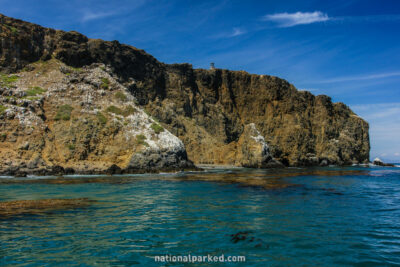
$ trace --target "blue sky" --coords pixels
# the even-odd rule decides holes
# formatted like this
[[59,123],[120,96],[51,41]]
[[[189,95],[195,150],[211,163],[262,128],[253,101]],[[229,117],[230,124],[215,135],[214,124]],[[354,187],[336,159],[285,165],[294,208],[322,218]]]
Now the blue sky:
[[369,122],[372,148],[371,158],[378,156],[385,160],[400,162],[400,1],[337,0],[333,1],[243,1],[237,0],[227,1],[131,0],[105,1],[101,0],[69,1],[44,0],[40,1],[19,0],[9,1],[0,0],[0,13],[58,29],[79,31],[91,38],[118,40],[145,50],[161,61],[168,63],[190,62],[197,68],[208,68],[210,62],[215,62],[216,67],[247,71],[251,73],[275,75],[284,78],[302,90],[308,90],[315,94],[328,94],[334,101],[346,103],[358,114]]

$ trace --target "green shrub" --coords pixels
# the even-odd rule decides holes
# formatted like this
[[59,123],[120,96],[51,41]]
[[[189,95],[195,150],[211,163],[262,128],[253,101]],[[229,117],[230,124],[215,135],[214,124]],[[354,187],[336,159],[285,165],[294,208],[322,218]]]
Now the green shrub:
[[125,102],[127,99],[127,97],[124,93],[120,92],[116,92],[115,94],[115,98],[120,101]]
[[126,117],[133,114],[137,112],[137,110],[131,105],[129,105],[124,109],[123,114]]
[[71,117],[71,113],[73,109],[74,108],[69,105],[63,105],[58,108],[57,113],[55,117],[55,119],[56,121],[61,120],[67,121],[70,120]]
[[1,135],[0,133],[0,141],[3,142],[6,140],[7,136],[7,134],[6,133],[2,133]]
[[47,91],[46,90],[38,86],[34,86],[36,87],[32,87],[32,88],[25,91],[27,96],[35,96],[43,93]]
[[73,66],[69,67],[75,72],[81,72],[82,70],[82,68],[78,67],[71,67]]
[[5,111],[5,110],[8,108],[2,105],[0,105],[0,115],[2,115]]
[[68,144],[67,146],[69,150],[75,150],[76,146],[75,148],[75,144]]
[[117,107],[112,105],[112,106],[107,107],[106,111],[110,113],[113,113],[118,115],[122,115],[123,113],[123,111],[121,109]]
[[11,85],[16,82],[19,78],[17,75],[12,75],[0,74],[0,84],[7,87]]
[[107,107],[106,111],[110,113],[113,113],[117,115],[121,115],[125,117],[133,114],[137,111],[134,107],[130,105],[128,106],[123,110],[117,107],[112,105],[112,106]]
[[145,113],[146,114],[150,117],[151,117],[151,114],[148,110],[144,109],[143,110]]
[[105,125],[107,122],[107,118],[100,112],[97,113],[97,118],[99,122],[103,125]]
[[28,101],[29,100],[35,101],[40,99],[40,97],[27,97]]
[[11,100],[18,99],[14,96],[6,96],[4,97],[8,100]]
[[99,86],[103,89],[107,89],[109,88],[110,80],[109,82],[108,78],[102,78],[101,80],[102,84]]
[[19,33],[18,29],[12,26],[8,25],[5,24],[5,27],[9,29],[13,34],[15,34]]
[[145,143],[146,138],[147,137],[142,134],[140,134],[136,136],[136,143],[140,145],[149,146],[149,145],[146,141]]
[[157,135],[158,134],[164,131],[164,128],[158,124],[157,123],[153,123],[151,126],[151,127],[154,131]]

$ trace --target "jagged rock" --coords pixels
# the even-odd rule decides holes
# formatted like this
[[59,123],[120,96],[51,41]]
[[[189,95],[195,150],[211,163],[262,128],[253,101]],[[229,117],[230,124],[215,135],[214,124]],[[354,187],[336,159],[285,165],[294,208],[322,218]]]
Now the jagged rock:
[[319,165],[320,166],[324,167],[322,166],[328,166],[328,161],[325,159],[321,160],[321,161]]
[[113,164],[113,165],[109,167],[106,171],[106,173],[111,175],[116,174],[120,174],[122,173],[122,169],[118,166],[115,164]]
[[29,142],[24,142],[20,147],[19,145],[19,149],[22,150],[28,150],[29,148]]

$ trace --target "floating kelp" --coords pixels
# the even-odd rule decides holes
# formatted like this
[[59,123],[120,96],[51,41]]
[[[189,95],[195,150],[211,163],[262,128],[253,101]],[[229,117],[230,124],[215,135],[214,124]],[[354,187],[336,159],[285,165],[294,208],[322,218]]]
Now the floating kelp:
[[31,200],[20,200],[12,201],[0,202],[0,217],[7,217],[25,214],[39,214],[59,210],[65,210],[86,207],[90,205],[96,201],[86,198],[79,198],[75,199],[53,199]]

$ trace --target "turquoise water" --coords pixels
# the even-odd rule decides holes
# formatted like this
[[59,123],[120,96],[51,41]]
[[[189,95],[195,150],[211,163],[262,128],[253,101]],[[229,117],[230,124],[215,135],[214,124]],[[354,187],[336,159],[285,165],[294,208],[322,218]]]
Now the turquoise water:
[[[153,258],[158,255],[205,255],[246,256],[246,263],[236,263],[237,266],[385,266],[400,265],[400,168],[366,167],[272,170],[226,169],[209,170],[204,173],[192,173],[106,177],[99,181],[94,178],[71,177],[66,180],[78,182],[66,184],[55,184],[46,179],[29,179],[22,183],[0,178],[0,201],[31,199],[66,198],[80,198],[85,197],[98,201],[89,207],[67,210],[61,210],[43,214],[28,214],[0,219],[0,266],[129,266],[140,264],[146,266],[193,266],[198,264],[178,263],[157,263]],[[249,186],[245,183],[226,182],[216,180],[236,178],[267,181],[268,187]],[[214,263],[202,263],[201,266],[219,266]]]

